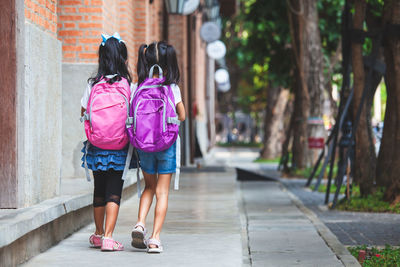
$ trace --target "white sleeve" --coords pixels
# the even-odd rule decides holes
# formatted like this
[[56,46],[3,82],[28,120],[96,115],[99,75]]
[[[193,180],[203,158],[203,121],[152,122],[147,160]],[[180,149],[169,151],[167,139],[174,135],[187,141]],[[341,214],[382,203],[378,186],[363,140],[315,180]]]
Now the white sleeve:
[[181,92],[179,86],[176,84],[172,84],[171,87],[172,90],[174,95],[175,101],[175,105],[176,105],[181,102],[182,102]]
[[85,92],[84,90],[84,93],[81,99],[81,106],[85,109],[87,109],[87,106],[91,90],[91,86],[92,87],[88,82]]
[[131,92],[130,101],[131,103],[134,94],[137,88],[137,83],[131,83]]

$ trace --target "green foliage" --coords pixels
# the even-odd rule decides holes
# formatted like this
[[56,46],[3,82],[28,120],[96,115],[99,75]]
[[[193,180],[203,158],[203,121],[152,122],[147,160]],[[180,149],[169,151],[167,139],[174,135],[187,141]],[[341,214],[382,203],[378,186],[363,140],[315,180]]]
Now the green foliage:
[[233,143],[217,143],[217,146],[224,147],[244,147],[261,148],[262,146],[262,144],[261,143],[247,142],[237,142]]
[[323,46],[324,53],[327,59],[335,53],[336,49],[341,38],[341,30],[340,32],[342,17],[342,13],[345,1],[346,0],[325,0],[323,1],[317,1],[318,12],[319,18],[319,26],[321,38],[322,48]]
[[290,37],[285,4],[285,1],[252,0],[250,1],[240,0],[241,7],[239,15],[232,19],[224,22],[224,41],[229,48],[227,55],[228,63],[238,69],[241,77],[238,83],[237,100],[239,105],[245,112],[258,111],[265,109],[267,93],[267,86],[281,86],[288,87],[290,83],[290,71],[293,64],[290,49]]
[[[322,184],[324,185],[320,185],[318,189],[318,192],[326,192],[327,186],[326,184]],[[337,188],[337,186],[333,184],[332,184],[330,188],[330,193],[335,193]],[[346,191],[346,186],[344,185],[342,185],[340,189],[340,194],[344,194]],[[315,185],[312,185],[310,187],[313,191],[315,187]]]
[[277,158],[271,159],[259,158],[254,161],[254,163],[278,163],[280,162],[280,158],[279,157]]
[[339,210],[351,211],[370,212],[383,212],[396,213],[400,213],[400,203],[393,205],[383,200],[384,192],[384,188],[378,188],[375,193],[371,194],[364,198],[357,196],[352,196],[349,200],[343,199],[338,203],[337,208]]
[[[353,186],[353,187],[351,190],[353,196],[359,196],[360,194],[360,190],[358,186]],[[326,192],[327,186],[326,184],[321,184],[318,189],[318,192]],[[334,184],[331,184],[330,191],[332,194],[336,192],[337,188],[338,187]],[[341,194],[345,194],[347,189],[346,185],[342,185],[339,192]],[[315,185],[312,185],[310,187],[313,191],[315,187]]]
[[[227,44],[228,50],[227,56],[228,66],[238,69],[237,73],[240,75],[237,90],[237,101],[240,108],[246,112],[261,110],[265,108],[267,96],[267,88],[281,86],[290,89],[292,82],[292,73],[295,62],[292,53],[290,32],[288,19],[287,1],[256,0],[240,0],[240,12],[236,17],[224,21],[224,30],[223,41]],[[341,35],[341,14],[345,0],[325,0],[317,2],[319,14],[319,25],[325,62],[326,74],[331,58],[335,54]],[[341,65],[337,64],[333,69],[335,73],[339,72]]]
[[387,97],[387,93],[386,84],[383,82],[381,82],[381,99],[382,111],[381,120],[384,121],[385,114],[386,110]]
[[367,5],[368,5],[373,16],[380,18],[381,18],[383,14],[383,10],[384,2],[383,0],[367,0]]
[[[303,169],[299,169],[293,170],[292,175],[296,177],[305,178],[309,178],[312,172],[314,167],[310,167]],[[328,177],[330,168],[330,166],[328,165],[325,170],[324,176],[325,178]],[[322,168],[322,163],[317,170],[315,176],[314,174],[314,178],[319,176]],[[337,173],[337,165],[334,165],[333,172],[333,177],[336,177]]]
[[386,244],[385,248],[381,249],[375,247],[369,248],[365,245],[361,246],[353,247],[348,248],[349,252],[358,260],[358,255],[360,250],[368,251],[368,256],[362,264],[363,267],[391,267],[400,266],[400,248],[396,248]]

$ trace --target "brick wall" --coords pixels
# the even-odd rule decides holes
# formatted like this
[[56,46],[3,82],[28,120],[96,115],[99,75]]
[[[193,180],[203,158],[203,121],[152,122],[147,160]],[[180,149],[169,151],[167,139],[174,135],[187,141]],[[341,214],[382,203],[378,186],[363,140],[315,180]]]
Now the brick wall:
[[131,70],[134,74],[137,57],[137,52],[140,44],[152,41],[161,40],[162,34],[162,20],[163,0],[155,0],[152,5],[146,0],[58,0],[58,36],[63,44],[63,62],[78,63],[93,63],[97,62],[97,55],[98,47],[101,41],[100,33],[112,34],[117,30],[128,47],[129,61]]
[[131,72],[135,72],[136,58],[136,51],[134,45],[134,21],[135,23],[134,10],[135,6],[134,1],[129,1],[123,0],[125,1],[120,1],[119,10],[119,32],[126,44],[128,49],[128,59],[131,71]]
[[[134,3],[134,11],[133,15],[134,19],[134,27],[132,32],[133,40],[133,50],[134,52],[132,58],[134,65],[136,65],[138,53],[138,50],[141,44],[149,44],[155,41],[162,41],[163,18],[163,0],[156,0],[151,4],[147,1],[140,0],[136,0]],[[133,70],[135,79],[136,77],[136,67]]]
[[50,33],[55,36],[57,32],[57,9],[56,0],[24,0],[25,8],[25,19],[36,25],[40,28]]
[[188,45],[187,22],[187,17],[179,15],[169,15],[168,36],[168,42],[173,45],[176,51],[178,63],[181,75],[181,80],[179,84],[184,102],[187,102],[188,96],[188,78],[187,80],[188,72],[188,53],[187,49]]
[[100,37],[103,27],[103,18],[102,14],[103,10],[103,1],[95,0],[58,0],[58,37],[61,42],[62,40],[63,62],[96,62],[98,46],[101,41]]
[[151,7],[150,5],[150,16],[151,20],[150,27],[150,41],[158,41],[163,40],[162,36],[163,32],[163,1],[154,1],[152,5]]
[[103,11],[103,29],[102,29],[105,33],[112,34],[120,29],[120,25],[119,14],[120,10],[119,5],[122,2],[128,2],[130,1],[112,0],[103,0],[102,13]]

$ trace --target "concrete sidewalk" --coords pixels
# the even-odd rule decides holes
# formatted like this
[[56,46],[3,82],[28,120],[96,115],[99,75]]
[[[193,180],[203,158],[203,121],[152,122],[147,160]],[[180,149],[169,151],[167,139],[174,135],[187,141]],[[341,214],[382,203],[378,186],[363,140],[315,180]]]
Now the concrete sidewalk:
[[[182,174],[180,191],[171,191],[168,212],[161,238],[163,242],[165,251],[159,255],[151,255],[130,246],[130,233],[136,220],[138,203],[136,195],[122,204],[114,238],[122,242],[126,248],[124,252],[103,253],[96,249],[89,248],[88,238],[94,230],[94,223],[88,226],[64,240],[54,247],[30,260],[23,266],[105,266],[109,264],[115,266],[217,266],[271,266],[275,267],[292,266],[323,266],[334,267],[343,265],[318,233],[315,225],[299,208],[282,185],[277,182],[237,182],[234,170],[221,167],[202,170],[190,169]],[[151,230],[152,210],[149,217],[147,227]]]
[[[130,244],[131,239],[130,234],[137,217],[138,201],[136,195],[122,204],[114,236],[116,240],[121,241],[125,247],[125,252],[102,253],[97,249],[89,248],[88,238],[94,231],[94,223],[88,226],[64,240],[57,245],[27,262],[24,266],[134,266],[230,266],[242,266],[242,251],[239,214],[236,193],[235,173],[231,170],[226,172],[210,173],[183,173],[181,179],[181,187],[179,191],[171,191],[169,205],[169,209],[161,237],[164,247],[164,253],[157,255],[150,255],[145,252],[132,248]],[[149,215],[147,228],[152,229],[153,209]]]
[[248,240],[248,248],[250,256],[251,266],[269,266],[273,267],[296,266],[311,266],[315,267],[324,266],[330,267],[343,266],[342,262],[337,258],[318,233],[314,225],[293,202],[288,194],[279,182],[264,182],[252,181],[250,182],[241,182],[242,209],[246,220]]

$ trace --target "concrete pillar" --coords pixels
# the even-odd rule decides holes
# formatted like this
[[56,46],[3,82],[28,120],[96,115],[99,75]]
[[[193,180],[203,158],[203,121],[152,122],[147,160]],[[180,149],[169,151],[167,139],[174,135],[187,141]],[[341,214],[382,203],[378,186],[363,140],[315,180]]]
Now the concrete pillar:
[[81,166],[81,159],[82,155],[81,150],[83,146],[83,142],[86,138],[83,124],[79,121],[81,108],[80,100],[87,85],[87,79],[97,71],[97,64],[93,63],[68,63],[64,62],[62,65],[62,123],[63,127],[62,136],[62,178],[83,178],[85,175],[84,170]]
[[17,181],[16,177],[17,169],[16,159],[17,155],[17,143],[16,112],[17,108],[16,95],[17,56],[16,45],[16,5],[15,0],[9,1],[0,1],[0,31],[2,40],[0,43],[0,53],[5,64],[0,64],[0,79],[2,83],[0,90],[1,97],[0,100],[0,154],[0,208],[13,208],[17,207]]
[[208,114],[209,136],[209,148],[213,147],[215,144],[216,135],[215,122],[216,97],[215,84],[215,60],[208,57],[207,78],[207,106]]
[[61,108],[62,104],[61,97],[62,93],[61,88],[61,42],[56,37],[41,29],[36,25],[26,21],[25,26],[25,85],[22,94],[24,104],[18,106],[22,116],[18,124],[18,129],[24,132],[21,135],[22,139],[20,144],[24,146],[20,153],[19,163],[25,166],[18,175],[19,183],[22,183],[24,187],[23,191],[19,192],[21,206],[28,206],[53,197],[59,194],[59,190],[61,174],[62,136],[61,130],[62,124]]
[[[16,126],[13,131],[10,127],[9,132],[13,132],[14,139],[9,139],[10,145],[16,141],[14,156],[9,156],[10,160],[14,157],[15,167],[14,180],[17,186],[14,190],[1,186],[2,189],[8,190],[15,195],[12,207],[16,208],[29,206],[53,197],[59,194],[61,165],[61,44],[56,37],[56,10],[54,1],[48,0],[39,3],[27,0],[14,0],[12,5],[15,10],[12,14],[15,20],[13,24],[15,32],[14,47],[16,47],[15,58],[12,62],[16,62],[16,67],[14,71],[15,83],[13,87],[14,97],[10,102],[15,104],[15,110],[9,109],[6,115],[14,114],[13,120]],[[8,154],[12,155],[14,151],[10,150]],[[1,196],[7,194],[2,192]],[[5,10],[1,7],[1,11]],[[2,199],[0,203],[4,203]]]

